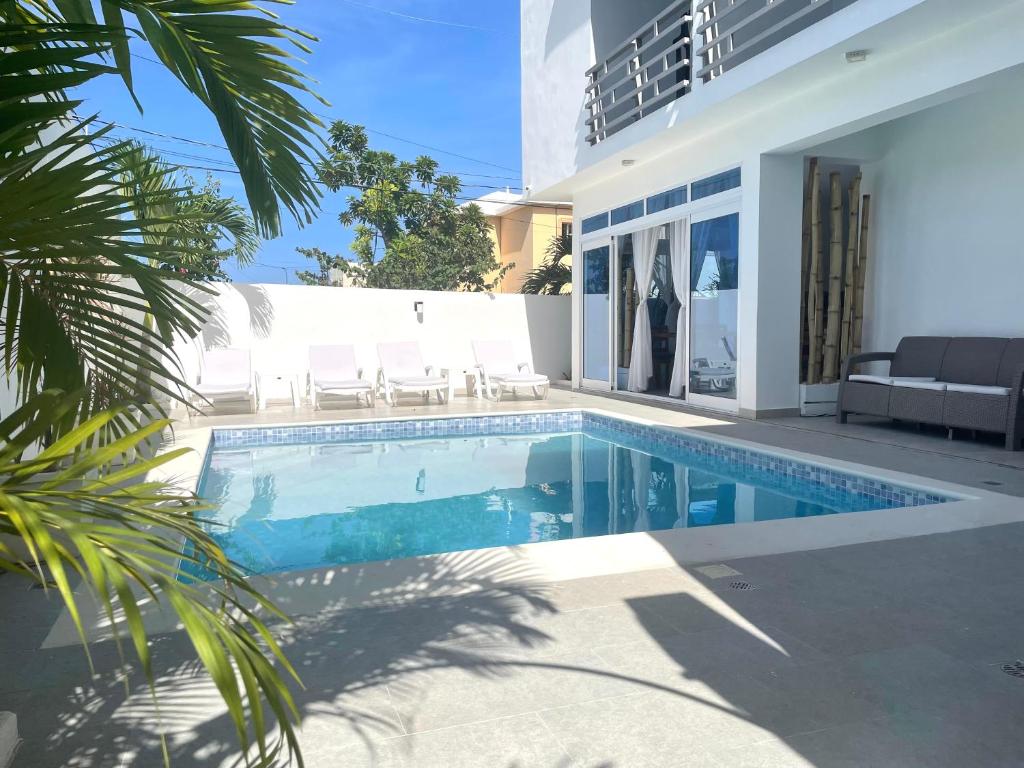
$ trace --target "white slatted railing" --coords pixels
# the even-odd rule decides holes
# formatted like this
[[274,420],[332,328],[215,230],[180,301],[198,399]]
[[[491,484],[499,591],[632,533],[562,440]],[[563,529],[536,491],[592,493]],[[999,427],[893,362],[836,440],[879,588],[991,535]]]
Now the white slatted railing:
[[589,113],[585,121],[589,131],[587,137],[591,145],[596,144],[662,106],[688,92],[690,87],[692,0],[678,0],[669,5],[654,19],[630,36],[609,56],[586,72],[588,80],[584,109]]
[[695,54],[701,60],[701,67],[695,77],[708,81],[806,27],[853,2],[853,0],[696,0],[694,34],[702,36],[702,42]]

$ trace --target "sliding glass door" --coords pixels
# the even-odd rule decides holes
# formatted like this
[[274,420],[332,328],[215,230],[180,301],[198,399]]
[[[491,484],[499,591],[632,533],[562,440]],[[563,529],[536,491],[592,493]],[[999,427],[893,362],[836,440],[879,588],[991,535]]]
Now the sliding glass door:
[[692,219],[690,229],[690,243],[689,402],[735,411],[737,395],[737,369],[739,233],[739,214],[734,212]]
[[583,251],[583,292],[582,327],[583,385],[588,388],[606,390],[611,388],[612,313],[611,306],[611,250],[609,244]]
[[[739,213],[733,208],[719,206],[631,232],[613,233],[605,243],[583,249],[582,356],[584,388],[599,390],[629,390],[642,394],[670,398],[725,411],[737,410],[737,369],[739,274]],[[647,250],[645,258],[638,263],[636,251],[638,241]],[[630,376],[635,365],[648,372],[647,376]],[[639,275],[637,264],[647,265]]]

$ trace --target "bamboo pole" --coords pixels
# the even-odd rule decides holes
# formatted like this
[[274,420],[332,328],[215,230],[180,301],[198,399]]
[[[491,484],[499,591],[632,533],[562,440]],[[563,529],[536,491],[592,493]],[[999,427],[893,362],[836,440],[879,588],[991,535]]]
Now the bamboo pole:
[[822,381],[827,384],[838,380],[838,359],[841,324],[843,245],[842,187],[839,172],[831,172],[830,177],[830,232],[829,255],[829,288],[826,333],[822,370]]
[[808,327],[807,323],[808,289],[810,273],[811,249],[811,204],[812,180],[817,168],[817,158],[811,158],[809,162],[809,171],[804,187],[804,202],[802,222],[801,259],[800,316],[799,328],[800,342],[800,362],[799,379],[802,383],[807,381],[808,367]]
[[862,339],[865,293],[866,275],[868,264],[868,247],[870,200],[870,194],[865,194],[862,199],[860,229],[859,248],[853,328],[852,354],[860,354],[862,347]]
[[811,188],[811,238],[810,261],[807,303],[808,341],[808,366],[806,384],[817,384],[821,379],[821,331],[823,315],[823,274],[821,270],[822,254],[820,197],[820,172],[816,165],[813,170]]
[[856,263],[857,255],[857,235],[858,231],[861,175],[858,173],[850,184],[848,195],[849,203],[849,219],[847,231],[848,244],[846,253],[845,274],[842,299],[842,317],[840,367],[850,354],[852,343],[852,331],[854,311]]

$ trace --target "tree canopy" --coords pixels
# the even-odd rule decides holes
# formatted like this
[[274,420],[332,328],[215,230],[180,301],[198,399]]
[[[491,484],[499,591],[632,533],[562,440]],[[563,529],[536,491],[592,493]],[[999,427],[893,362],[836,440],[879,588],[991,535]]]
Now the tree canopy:
[[339,255],[331,255],[319,248],[296,248],[297,252],[316,262],[317,266],[316,271],[308,270],[296,270],[296,276],[300,282],[307,285],[324,286],[340,285],[333,274],[335,270],[347,272],[349,263]]
[[342,225],[354,227],[355,237],[351,247],[354,257],[352,261],[341,260],[335,266],[351,275],[355,284],[375,288],[411,288],[433,290],[491,290],[512,265],[502,266],[495,252],[490,225],[476,204],[459,206],[460,181],[457,176],[438,172],[438,162],[424,155],[411,162],[398,159],[393,153],[370,149],[364,127],[337,120],[330,126],[330,151],[318,168],[320,178],[330,190],[355,189],[338,219]]

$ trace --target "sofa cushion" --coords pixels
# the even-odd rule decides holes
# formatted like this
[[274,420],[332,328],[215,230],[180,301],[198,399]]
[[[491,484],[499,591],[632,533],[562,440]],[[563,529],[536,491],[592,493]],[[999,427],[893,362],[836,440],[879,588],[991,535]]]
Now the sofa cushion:
[[949,337],[920,336],[916,337],[904,337],[898,344],[889,372],[892,377],[925,377],[938,378],[942,363],[943,356],[950,341]]
[[990,386],[996,384],[1000,365],[1008,342],[1007,338],[977,337],[952,338],[944,354],[938,379],[947,382]]
[[848,378],[849,381],[875,384],[890,385],[892,382],[892,377],[886,376],[881,376],[865,374],[851,374]]
[[997,386],[1011,387],[1014,383],[1014,377],[1024,365],[1024,338],[1013,338],[1008,341],[1001,360],[996,382]]
[[891,383],[895,387],[904,388],[921,389],[941,392],[946,390],[947,386],[946,382],[930,381],[911,379],[894,378]]
[[954,383],[947,383],[947,391],[974,394],[1008,396],[1011,389],[1007,387],[978,385]]

